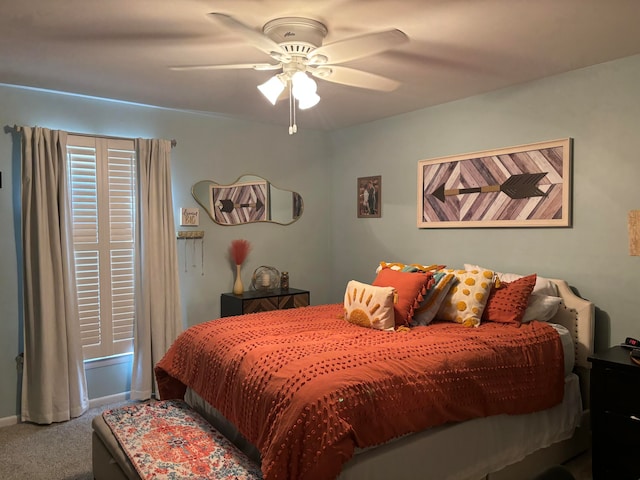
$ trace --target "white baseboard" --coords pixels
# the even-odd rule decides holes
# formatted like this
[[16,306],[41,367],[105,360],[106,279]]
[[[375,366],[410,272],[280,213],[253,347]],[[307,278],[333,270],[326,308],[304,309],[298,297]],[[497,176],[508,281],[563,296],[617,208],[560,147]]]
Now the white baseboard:
[[130,399],[130,392],[123,392],[116,394],[97,398],[89,400],[89,408],[93,408],[98,407],[112,403],[121,402]]
[[[94,408],[113,403],[125,401],[130,398],[130,392],[123,392],[116,394],[97,398],[89,400],[89,408]],[[0,418],[0,428],[13,425],[20,423],[20,419],[18,415]]]
[[18,423],[19,423],[19,417],[17,416],[12,416],[8,417],[0,418],[0,428],[3,427],[14,425]]

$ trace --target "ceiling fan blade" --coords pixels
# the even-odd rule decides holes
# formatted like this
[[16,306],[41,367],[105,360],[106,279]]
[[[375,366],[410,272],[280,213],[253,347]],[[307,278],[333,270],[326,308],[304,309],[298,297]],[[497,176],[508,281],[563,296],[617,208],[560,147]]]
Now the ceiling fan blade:
[[169,69],[176,71],[201,70],[217,70],[240,69],[253,69],[258,71],[277,70],[281,68],[283,64],[268,64],[264,63],[260,64],[254,64],[249,63],[245,64],[233,64],[211,65],[200,65],[178,66],[170,66]]
[[309,53],[311,64],[338,64],[368,56],[393,48],[408,41],[408,36],[403,32],[397,29],[390,30],[366,34],[321,46]]
[[245,24],[240,22],[229,15],[213,12],[208,14],[209,17],[219,22],[227,28],[240,35],[249,43],[256,48],[278,60],[288,56],[285,50],[274,41],[262,33],[257,31]]
[[332,66],[308,67],[307,71],[317,78],[341,84],[367,89],[383,91],[391,91],[396,89],[400,84],[399,82],[376,74],[341,66]]

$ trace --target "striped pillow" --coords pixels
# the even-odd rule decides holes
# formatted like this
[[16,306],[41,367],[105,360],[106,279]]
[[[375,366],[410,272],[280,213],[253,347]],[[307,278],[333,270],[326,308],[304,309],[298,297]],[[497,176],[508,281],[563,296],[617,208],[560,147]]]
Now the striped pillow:
[[444,299],[452,286],[456,283],[457,279],[453,273],[448,273],[440,271],[434,274],[435,283],[427,292],[419,307],[415,309],[413,319],[411,323],[412,326],[424,326],[429,324],[435,317]]

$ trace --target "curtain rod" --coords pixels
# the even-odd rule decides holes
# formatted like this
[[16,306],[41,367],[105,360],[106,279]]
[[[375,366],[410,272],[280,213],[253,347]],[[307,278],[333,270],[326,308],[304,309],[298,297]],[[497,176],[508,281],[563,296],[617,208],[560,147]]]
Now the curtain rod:
[[[70,135],[89,137],[97,137],[118,140],[135,140],[129,137],[113,136],[108,135],[94,134],[74,132],[65,132]],[[172,148],[177,146],[177,142],[175,139],[171,139],[170,142]],[[23,126],[20,125],[16,125],[12,128],[16,131]]]
[[[133,140],[133,138],[127,137],[115,136],[96,134],[83,133],[73,132],[66,132],[70,135],[90,137],[97,137],[118,140]],[[177,142],[175,139],[171,139],[170,142],[172,147],[176,147],[177,146]]]

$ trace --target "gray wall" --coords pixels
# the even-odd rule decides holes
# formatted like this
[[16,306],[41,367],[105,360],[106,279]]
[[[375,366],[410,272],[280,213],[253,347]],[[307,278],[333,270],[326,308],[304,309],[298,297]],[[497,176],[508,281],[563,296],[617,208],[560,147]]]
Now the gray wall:
[[[584,297],[593,301],[597,308],[597,348],[620,342],[627,336],[640,337],[640,323],[637,319],[640,290],[640,258],[628,254],[627,211],[640,208],[640,119],[640,55],[624,59],[364,125],[329,134],[333,149],[331,186],[334,211],[332,217],[333,294],[338,295],[348,280],[371,281],[379,260],[446,264],[456,268],[464,263],[475,263],[499,270],[567,279]],[[573,171],[573,228],[420,229],[416,228],[417,164],[419,160],[556,139],[574,138]],[[382,219],[357,219],[355,208],[356,177],[382,174]]]
[[[477,263],[501,270],[563,278],[597,306],[597,344],[600,348],[622,341],[626,335],[640,337],[640,325],[636,320],[640,282],[640,258],[628,256],[627,211],[640,208],[640,171],[638,123],[640,116],[640,56],[636,56],[364,125],[327,133],[304,130],[290,138],[285,128],[228,119],[0,86],[0,119],[4,125],[23,124],[110,135],[174,138],[179,142],[172,155],[175,208],[198,206],[190,195],[190,185],[201,178],[229,183],[242,173],[260,174],[281,187],[296,190],[305,198],[303,219],[289,227],[262,224],[233,227],[216,226],[202,213],[200,229],[205,231],[204,277],[197,258],[195,268],[190,255],[184,272],[184,247],[179,243],[182,299],[185,322],[190,325],[216,317],[219,311],[219,294],[232,289],[233,273],[225,255],[232,238],[247,238],[255,246],[243,271],[246,285],[254,268],[266,264],[291,272],[291,286],[310,289],[313,304],[341,301],[347,280],[372,281],[379,260],[449,264]],[[424,159],[562,138],[574,138],[573,177],[573,228],[420,229],[416,227],[417,161]],[[17,414],[18,378],[14,359],[20,350],[17,232],[19,171],[10,133],[0,137],[0,170],[3,174],[3,187],[0,191],[0,251],[4,252],[0,283],[0,418]],[[356,177],[382,175],[382,219],[356,219]],[[91,398],[120,392],[129,384],[121,367],[91,369],[88,378]]]
[[[176,139],[178,143],[172,154],[172,178],[176,224],[180,207],[198,207],[191,195],[191,185],[200,179],[212,179],[222,183],[232,183],[240,174],[251,173],[261,175],[278,186],[299,192],[304,200],[304,215],[292,226],[261,224],[227,227],[215,225],[202,210],[199,230],[204,230],[204,276],[202,272],[199,241],[195,260],[189,248],[186,273],[184,266],[185,242],[179,241],[181,295],[185,324],[190,325],[218,317],[220,293],[232,290],[234,272],[227,258],[227,250],[233,238],[249,239],[253,248],[243,269],[243,281],[248,287],[253,269],[261,265],[271,265],[290,272],[291,286],[311,290],[311,303],[325,303],[328,299],[329,259],[328,210],[326,206],[329,160],[325,133],[303,129],[291,138],[286,127],[236,121],[226,118],[22,89],[0,85],[0,121],[3,126],[34,125],[71,131],[130,137],[150,137]],[[15,152],[11,132],[0,136],[0,170],[3,174],[0,192],[0,250],[3,254],[0,275],[0,419],[19,413],[18,375],[15,358],[21,350],[19,271],[18,251],[19,239],[19,144]],[[87,370],[90,399],[120,393],[130,385],[130,376],[123,364]]]

